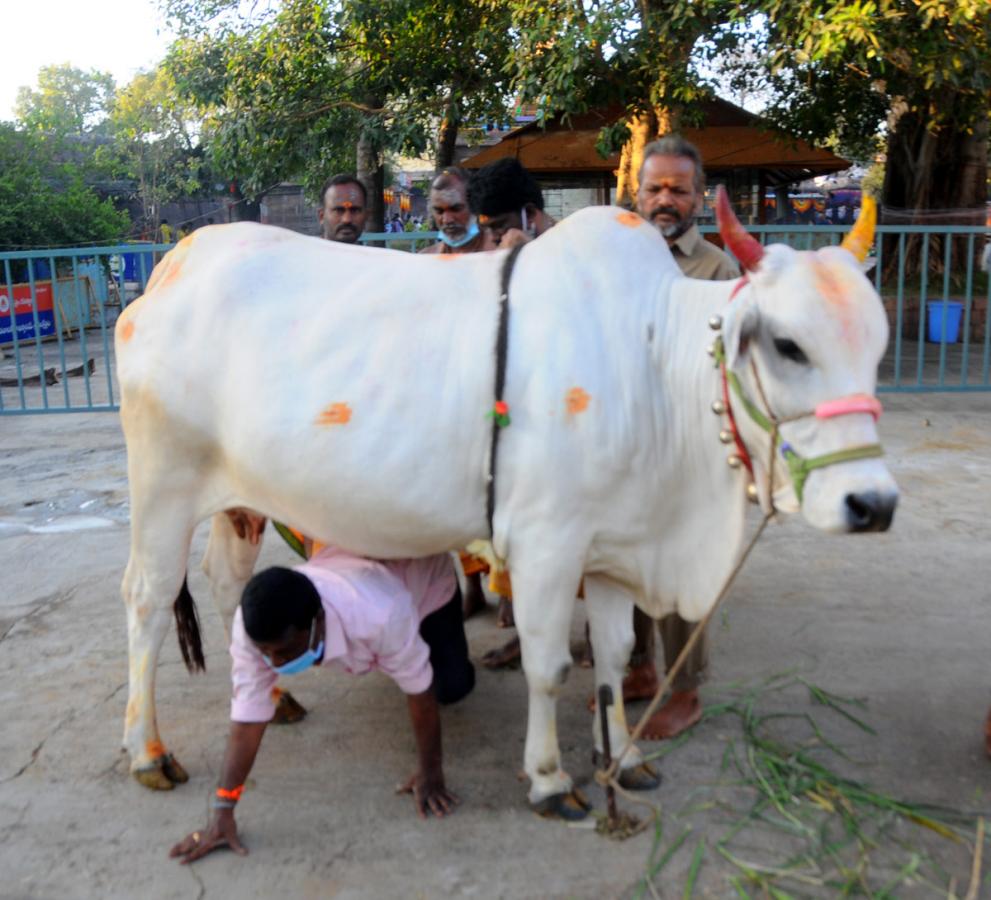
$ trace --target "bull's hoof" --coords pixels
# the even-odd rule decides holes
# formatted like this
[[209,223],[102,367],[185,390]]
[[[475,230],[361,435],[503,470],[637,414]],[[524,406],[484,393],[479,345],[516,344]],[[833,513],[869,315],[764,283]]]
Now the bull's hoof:
[[166,775],[161,760],[146,766],[132,770],[133,777],[142,785],[152,790],[162,791],[173,790],[174,782]]
[[305,718],[308,712],[288,691],[281,691],[277,703],[275,712],[271,720],[271,724],[285,725],[297,723]]
[[632,791],[643,791],[652,790],[660,786],[662,779],[661,773],[648,763],[643,763],[637,766],[620,770],[617,781],[622,788]]
[[172,754],[167,754],[161,761],[162,767],[162,771],[173,784],[183,784],[189,781],[189,776],[185,769],[178,762]]
[[171,754],[167,753],[154,759],[151,763],[132,770],[132,774],[137,781],[146,787],[153,790],[172,790],[176,784],[186,783],[190,778],[185,770]]
[[592,807],[585,796],[577,788],[568,793],[561,793],[553,794],[531,805],[532,810],[542,817],[552,819],[559,819],[565,821],[579,821],[585,819]]

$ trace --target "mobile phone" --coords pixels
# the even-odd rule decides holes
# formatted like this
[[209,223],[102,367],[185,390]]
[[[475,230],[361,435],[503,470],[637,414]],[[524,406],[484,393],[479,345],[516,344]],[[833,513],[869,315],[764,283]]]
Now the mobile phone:
[[531,229],[531,224],[528,217],[526,208],[525,207],[521,209],[521,219],[522,229],[524,233],[531,237],[535,237],[535,228]]

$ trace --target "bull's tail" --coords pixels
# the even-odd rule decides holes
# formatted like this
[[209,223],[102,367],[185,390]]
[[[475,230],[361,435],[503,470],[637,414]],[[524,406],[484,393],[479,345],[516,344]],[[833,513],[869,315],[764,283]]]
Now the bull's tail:
[[205,666],[199,620],[194,600],[189,592],[187,580],[184,578],[182,586],[173,606],[176,623],[179,646],[185,665],[190,672],[205,671]]

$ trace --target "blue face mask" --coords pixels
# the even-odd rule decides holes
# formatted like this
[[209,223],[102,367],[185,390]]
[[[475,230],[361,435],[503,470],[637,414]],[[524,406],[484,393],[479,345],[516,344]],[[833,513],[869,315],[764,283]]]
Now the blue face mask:
[[459,248],[465,245],[475,238],[479,233],[479,227],[476,218],[473,216],[466,232],[465,236],[458,240],[451,239],[445,232],[440,231],[439,236],[441,241],[453,249]]
[[311,628],[308,644],[308,649],[300,656],[279,666],[275,666],[267,655],[263,655],[266,662],[275,672],[281,675],[297,674],[306,670],[321,659],[325,643],[321,640],[316,648],[312,646],[316,631],[317,618],[314,618]]

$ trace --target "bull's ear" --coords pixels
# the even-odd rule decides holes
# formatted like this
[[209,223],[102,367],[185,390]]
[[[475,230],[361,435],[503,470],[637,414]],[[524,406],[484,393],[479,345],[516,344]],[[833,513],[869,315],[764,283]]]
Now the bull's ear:
[[722,336],[726,357],[727,367],[733,369],[748,352],[751,344],[756,337],[760,321],[760,315],[756,305],[741,298],[738,302],[732,304],[723,318]]

